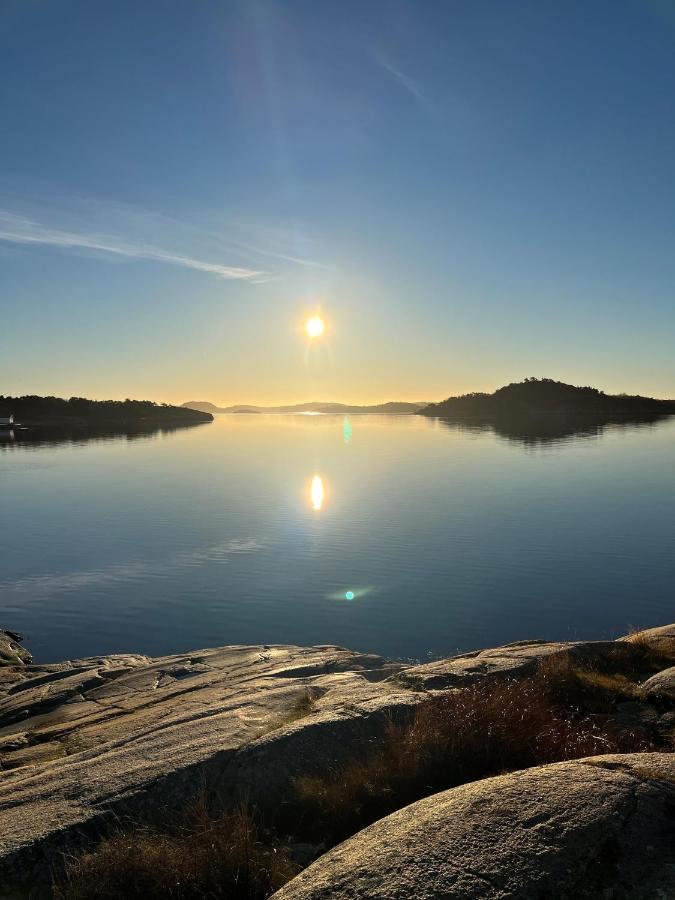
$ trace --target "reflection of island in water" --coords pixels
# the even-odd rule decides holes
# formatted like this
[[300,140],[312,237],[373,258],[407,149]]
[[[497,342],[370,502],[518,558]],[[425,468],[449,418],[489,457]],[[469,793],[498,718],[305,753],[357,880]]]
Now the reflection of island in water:
[[675,401],[663,400],[631,395],[607,395],[593,388],[568,385],[548,379],[526,379],[523,383],[507,385],[491,394],[477,393],[450,398],[421,410],[420,414],[434,418],[450,428],[476,432],[490,431],[507,440],[531,446],[569,441],[573,439],[599,437],[608,429],[620,429],[650,427],[675,414]]
[[626,417],[599,418],[586,415],[564,415],[542,413],[538,415],[487,420],[464,418],[438,418],[438,422],[449,429],[472,433],[491,433],[509,442],[531,447],[560,444],[577,440],[600,438],[607,432],[652,428],[672,415],[657,415],[630,418]]

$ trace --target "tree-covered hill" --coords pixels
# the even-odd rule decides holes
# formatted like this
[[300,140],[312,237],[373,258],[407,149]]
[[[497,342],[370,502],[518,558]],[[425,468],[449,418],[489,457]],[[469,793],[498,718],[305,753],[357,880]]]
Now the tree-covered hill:
[[0,395],[0,418],[13,415],[16,423],[29,428],[132,428],[139,427],[146,428],[196,424],[213,420],[213,416],[205,412],[148,401],[129,400],[119,401],[98,401],[75,397],[68,399],[53,397],[30,396],[14,397]]
[[547,414],[601,416],[666,415],[675,413],[675,401],[657,399],[628,394],[610,395],[592,387],[579,387],[548,379],[527,378],[523,382],[506,385],[492,393],[473,393],[452,397],[438,403],[429,405],[419,411],[422,415],[446,418],[475,418],[496,419]]

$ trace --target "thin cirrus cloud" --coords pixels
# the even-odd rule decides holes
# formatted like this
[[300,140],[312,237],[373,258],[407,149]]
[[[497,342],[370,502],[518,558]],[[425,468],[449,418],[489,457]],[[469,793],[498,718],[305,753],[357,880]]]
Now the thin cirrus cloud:
[[273,277],[270,272],[244,267],[214,263],[190,256],[171,252],[155,246],[143,243],[130,243],[114,236],[70,231],[43,225],[31,219],[25,218],[6,211],[0,211],[0,241],[17,244],[50,246],[61,248],[105,253],[125,258],[165,263],[218,276],[224,279],[242,280],[257,283],[269,280]]
[[378,52],[374,53],[374,61],[386,72],[416,100],[418,104],[424,108],[429,113],[433,113],[434,109],[433,105],[420,89],[416,81],[386,58],[381,53]]

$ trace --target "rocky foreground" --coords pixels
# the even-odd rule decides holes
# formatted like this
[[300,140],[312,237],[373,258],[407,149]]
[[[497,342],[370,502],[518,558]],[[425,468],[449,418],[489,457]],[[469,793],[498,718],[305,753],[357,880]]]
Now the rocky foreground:
[[[251,800],[282,801],[299,776],[318,775],[347,762],[382,734],[392,720],[408,715],[430,695],[493,679],[530,676],[542,659],[565,655],[588,662],[610,658],[619,646],[626,657],[675,642],[675,625],[640,633],[639,641],[555,643],[528,641],[412,667],[336,647],[238,646],[211,649],[153,659],[132,653],[35,666],[15,635],[0,632],[0,897],[37,896],[50,885],[53,867],[64,853],[95,839],[112,816],[133,815],[148,807],[179,808],[205,788],[246,794]],[[392,898],[675,897],[675,755],[669,751],[597,757],[537,767],[453,788],[412,804],[364,829],[321,857],[277,893],[278,898]],[[675,729],[675,669],[658,671],[638,685],[638,697],[618,705],[616,715],[667,734]]]

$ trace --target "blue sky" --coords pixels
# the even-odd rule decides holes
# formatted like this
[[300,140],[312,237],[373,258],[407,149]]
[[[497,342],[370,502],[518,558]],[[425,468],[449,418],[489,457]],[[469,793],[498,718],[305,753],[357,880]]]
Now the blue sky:
[[[535,375],[675,397],[675,108],[675,3],[665,0],[458,2],[284,0],[115,0],[4,0],[0,6],[0,392],[242,402],[432,399]],[[302,338],[302,320],[319,308],[329,324],[324,340],[309,348]]]

